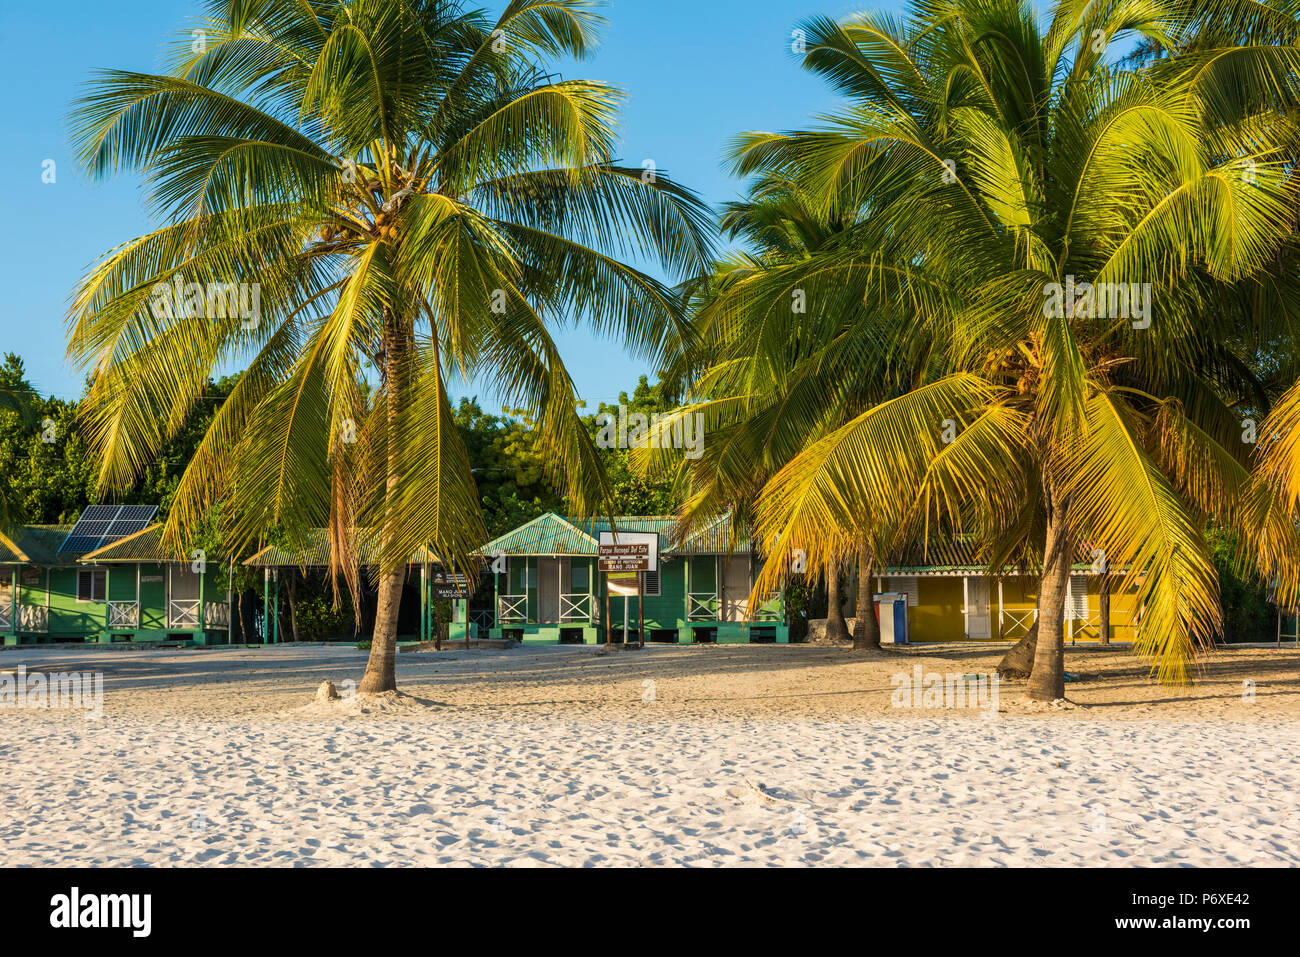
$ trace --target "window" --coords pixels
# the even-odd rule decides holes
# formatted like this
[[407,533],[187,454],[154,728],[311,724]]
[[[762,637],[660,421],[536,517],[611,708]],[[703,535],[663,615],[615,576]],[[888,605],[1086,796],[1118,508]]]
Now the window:
[[570,592],[574,594],[583,594],[589,592],[589,566],[584,562],[576,562],[571,566],[570,579]]
[[1089,620],[1091,610],[1088,589],[1088,580],[1086,575],[1071,575],[1067,587],[1067,594],[1065,608],[1065,619]]
[[661,580],[659,570],[647,571],[643,573],[643,595],[647,597],[657,597],[661,595]]
[[105,599],[106,571],[102,569],[83,569],[78,572],[77,602],[103,602]]

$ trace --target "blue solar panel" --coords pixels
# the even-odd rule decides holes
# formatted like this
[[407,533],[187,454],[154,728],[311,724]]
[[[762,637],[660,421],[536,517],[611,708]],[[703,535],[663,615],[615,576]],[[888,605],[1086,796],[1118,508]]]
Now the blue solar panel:
[[59,551],[83,554],[90,552],[147,528],[158,512],[158,506],[129,505],[125,506],[91,506],[84,510],[74,527],[60,546]]

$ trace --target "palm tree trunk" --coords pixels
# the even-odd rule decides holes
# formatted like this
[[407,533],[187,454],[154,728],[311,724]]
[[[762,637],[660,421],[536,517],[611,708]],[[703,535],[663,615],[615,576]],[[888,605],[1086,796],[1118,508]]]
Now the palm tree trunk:
[[1015,644],[1003,657],[996,668],[996,672],[1000,677],[1008,679],[1023,679],[1028,677],[1032,669],[1037,646],[1038,630],[1038,623],[1036,620],[1030,627],[1026,635]]
[[1111,614],[1110,583],[1109,571],[1107,570],[1100,576],[1099,583],[1099,644],[1108,646],[1110,642],[1110,618]]
[[1064,503],[1053,503],[1049,495],[1047,532],[1044,565],[1038,600],[1037,639],[1032,668],[1027,687],[1029,699],[1039,701],[1051,701],[1064,698],[1064,610],[1073,551],[1070,544]]
[[826,639],[835,642],[849,641],[850,636],[844,614],[839,564],[832,564],[827,567],[826,574],[828,610],[827,614]]
[[[396,690],[395,663],[398,617],[406,570],[404,564],[381,576],[378,587],[374,629],[366,670],[358,690],[362,693],[376,694]],[[386,507],[382,542],[385,547],[395,538],[397,517],[392,501],[401,480],[397,442],[395,432],[399,414],[405,400],[406,370],[406,344],[403,331],[397,328],[396,317],[386,311],[384,327],[384,365],[388,429]]]
[[858,572],[857,612],[854,631],[854,650],[880,649],[880,631],[874,608],[874,588],[872,582],[874,558],[866,533],[861,538],[859,551]]

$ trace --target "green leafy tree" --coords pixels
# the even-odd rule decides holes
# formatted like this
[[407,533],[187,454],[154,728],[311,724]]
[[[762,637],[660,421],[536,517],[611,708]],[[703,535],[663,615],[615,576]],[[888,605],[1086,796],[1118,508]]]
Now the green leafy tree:
[[[758,540],[807,549],[810,568],[821,567],[855,546],[850,530],[869,521],[884,540],[901,530],[947,528],[976,534],[992,567],[1020,558],[1041,569],[1038,637],[1028,691],[1035,700],[1063,697],[1063,613],[1068,574],[1079,545],[1102,550],[1109,565],[1138,571],[1139,648],[1167,684],[1185,683],[1197,647],[1222,629],[1218,579],[1204,530],[1234,521],[1251,460],[1232,401],[1257,383],[1232,349],[1229,329],[1258,329],[1265,340],[1295,342],[1297,312],[1288,285],[1296,181],[1288,172],[1297,142],[1292,111],[1234,91],[1269,88],[1293,102],[1294,71],[1235,47],[1132,69],[1108,61],[1134,35],[1178,52],[1189,22],[1181,5],[1055,4],[1044,19],[1016,0],[961,0],[946,4],[915,3],[903,21],[868,15],[808,21],[806,64],[851,101],[816,130],[745,135],[733,153],[739,173],[781,175],[817,201],[824,218],[852,222],[846,241],[803,260],[765,269],[718,301],[719,320],[754,331],[753,348],[774,369],[789,359],[790,342],[844,343],[876,368],[901,357],[928,356],[907,390],[879,402],[800,451],[765,484],[757,499]],[[801,401],[830,409],[840,385],[818,376]],[[781,567],[770,562],[755,588],[771,588]],[[1120,289],[1135,294],[1131,313],[1118,301]],[[1236,69],[1206,69],[1227,57]]]
[[73,111],[73,138],[82,166],[96,178],[130,166],[145,175],[161,227],[110,252],[86,277],[73,300],[69,358],[95,374],[85,410],[102,489],[125,489],[184,423],[217,364],[243,354],[252,360],[217,414],[176,489],[166,531],[169,542],[188,540],[215,501],[229,502],[226,533],[236,547],[280,526],[292,537],[314,526],[329,526],[334,563],[355,590],[360,538],[377,544],[382,567],[371,655],[359,690],[371,694],[395,689],[395,638],[406,560],[425,545],[466,570],[486,531],[470,463],[446,390],[451,374],[480,379],[534,417],[548,469],[575,509],[595,512],[607,492],[597,452],[577,417],[575,391],[550,333],[563,321],[581,321],[656,361],[666,361],[689,341],[690,331],[671,287],[620,260],[624,253],[651,255],[670,274],[695,275],[710,256],[710,217],[700,201],[662,174],[651,177],[614,161],[620,94],[605,84],[549,75],[548,61],[588,55],[602,21],[587,0],[511,0],[496,20],[451,0],[208,0],[204,44],[185,34],[170,70],[156,75],[117,70],[100,73]]

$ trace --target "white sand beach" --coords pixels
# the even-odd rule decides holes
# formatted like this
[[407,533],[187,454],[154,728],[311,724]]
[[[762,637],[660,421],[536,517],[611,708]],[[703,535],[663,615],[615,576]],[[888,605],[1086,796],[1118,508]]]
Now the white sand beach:
[[[875,865],[1300,865],[1300,690],[1295,652],[1237,651],[1214,655],[1200,684],[1180,698],[1151,685],[1137,663],[1118,651],[1070,654],[1072,707],[1038,710],[1025,706],[1019,686],[1002,686],[1002,712],[892,709],[890,676],[914,667],[975,672],[992,668],[998,649],[952,648],[861,656],[842,649],[791,647],[658,648],[612,653],[590,648],[457,649],[399,656],[399,682],[412,699],[313,704],[319,681],[359,679],[366,656],[353,648],[283,647],[263,649],[129,651],[72,647],[5,649],[0,670],[98,671],[104,674],[103,716],[93,721],[73,711],[0,709],[0,863],[7,865]],[[1255,674],[1255,700],[1243,701],[1241,674]]]

